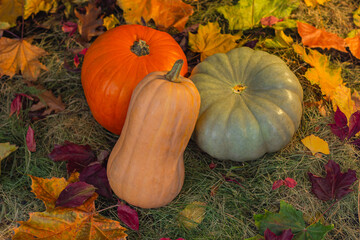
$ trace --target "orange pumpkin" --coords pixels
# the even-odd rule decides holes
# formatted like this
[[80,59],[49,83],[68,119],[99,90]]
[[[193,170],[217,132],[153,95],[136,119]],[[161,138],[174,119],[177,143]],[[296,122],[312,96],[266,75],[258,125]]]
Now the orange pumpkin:
[[192,81],[178,75],[181,67],[178,61],[169,73],[163,72],[153,72],[146,76],[135,89],[132,96],[122,133],[110,155],[107,167],[107,174],[111,188],[118,197],[133,205],[144,208],[155,208],[163,206],[172,201],[178,194],[182,187],[184,179],[184,171],[183,154],[193,132],[200,108],[200,95]]
[[148,74],[155,71],[167,71],[171,69],[173,63],[178,59],[184,59],[184,64],[181,71],[181,75],[187,74],[187,64],[186,57],[178,43],[167,33],[144,26],[138,25],[122,25],[106,32],[98,37],[89,48],[85,56],[82,68],[81,77],[82,84],[87,102],[94,117],[100,124],[108,130],[116,134],[120,134],[124,123],[132,92],[138,83]]

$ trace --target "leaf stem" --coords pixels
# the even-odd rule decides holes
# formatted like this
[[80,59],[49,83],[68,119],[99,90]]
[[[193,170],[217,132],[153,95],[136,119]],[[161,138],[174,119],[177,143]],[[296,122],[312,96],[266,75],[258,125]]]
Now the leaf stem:
[[118,204],[114,205],[113,205],[106,208],[102,209],[96,212],[99,213],[112,208],[117,207],[120,205]]
[[8,30],[4,30],[4,32],[6,32],[10,34],[16,38],[20,39],[20,37],[14,33]]
[[320,220],[325,214],[326,213],[340,200],[337,200],[335,201],[327,208],[325,212],[324,212],[312,222],[309,226],[313,225],[314,224]]

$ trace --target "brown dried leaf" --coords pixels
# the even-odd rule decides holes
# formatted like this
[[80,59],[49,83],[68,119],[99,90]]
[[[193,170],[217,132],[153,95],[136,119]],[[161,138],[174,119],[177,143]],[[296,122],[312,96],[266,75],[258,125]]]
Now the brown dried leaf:
[[[37,96],[40,98],[40,101],[32,106],[29,111],[36,111],[40,110],[44,108],[48,108],[40,115],[44,116],[49,115],[54,111],[54,114],[65,110],[65,105],[62,101],[61,96],[55,97],[53,93],[49,90],[46,90],[42,92]],[[40,85],[34,86],[38,89],[43,90],[45,89]]]
[[96,3],[89,3],[85,8],[85,14],[82,14],[77,10],[74,11],[76,16],[79,20],[78,27],[79,32],[81,35],[82,39],[86,41],[90,41],[93,36],[97,36],[103,33],[103,31],[98,29],[99,27],[103,26],[103,20],[101,16],[100,18],[101,11],[101,7],[97,8],[95,4]]

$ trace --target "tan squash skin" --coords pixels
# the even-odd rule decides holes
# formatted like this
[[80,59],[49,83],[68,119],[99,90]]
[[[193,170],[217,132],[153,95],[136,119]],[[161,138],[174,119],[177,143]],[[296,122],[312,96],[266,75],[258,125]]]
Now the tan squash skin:
[[184,180],[184,169],[183,154],[193,132],[200,108],[200,95],[191,80],[180,76],[177,83],[165,79],[166,72],[153,72],[148,75],[138,84],[133,93],[122,133],[110,155],[107,167],[107,173],[111,188],[118,197],[135,206],[146,208],[155,208],[163,206],[169,203],[180,193]]

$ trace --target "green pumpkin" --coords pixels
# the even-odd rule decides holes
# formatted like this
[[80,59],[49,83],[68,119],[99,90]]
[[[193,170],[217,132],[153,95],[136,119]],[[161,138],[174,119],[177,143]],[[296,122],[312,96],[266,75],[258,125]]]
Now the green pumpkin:
[[226,53],[218,53],[207,58],[193,69],[190,78],[195,84],[199,91],[201,98],[200,112],[193,135],[194,140],[202,150],[215,158],[224,160],[245,161],[257,159],[268,152],[276,152],[288,144],[299,126],[302,115],[303,90],[296,76],[280,58],[265,52],[244,47],[234,49]]

